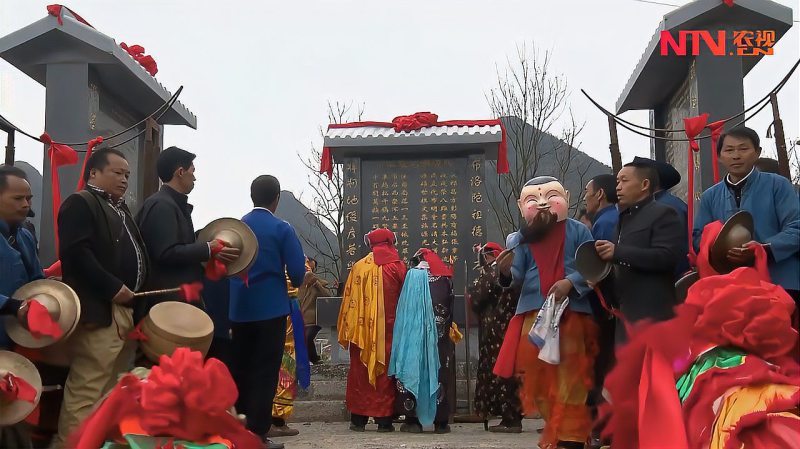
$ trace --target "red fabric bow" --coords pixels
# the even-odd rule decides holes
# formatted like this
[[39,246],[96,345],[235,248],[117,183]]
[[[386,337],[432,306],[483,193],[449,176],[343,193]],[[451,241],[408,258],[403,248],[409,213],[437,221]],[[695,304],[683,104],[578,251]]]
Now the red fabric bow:
[[409,132],[418,130],[425,127],[434,126],[438,123],[438,115],[428,112],[418,112],[411,115],[395,117],[392,121],[392,123],[396,132]]
[[0,397],[9,402],[18,401],[25,401],[31,403],[35,402],[37,392],[35,388],[29,384],[26,380],[11,373],[6,373],[0,380]]
[[[429,126],[501,126],[501,141],[498,147],[498,157],[496,171],[499,175],[510,172],[507,151],[507,139],[505,127],[501,119],[479,120],[454,120],[438,122],[438,115],[427,112],[419,112],[411,115],[397,117],[391,122],[380,122],[370,121],[335,124],[329,124],[328,129],[336,129],[370,127],[394,128],[397,132],[417,130]],[[319,172],[327,174],[330,180],[333,176],[333,159],[330,147],[323,147]]]
[[723,0],[724,3],[729,7],[733,7],[734,3],[734,0]]
[[211,256],[205,267],[205,276],[212,281],[218,281],[227,275],[227,269],[224,263],[216,258],[215,256],[221,252],[226,243],[218,239],[214,240],[222,245],[211,245]]
[[104,402],[85,420],[81,426],[69,439],[68,446],[78,449],[94,449],[101,446],[104,441],[119,436],[119,422],[126,416],[137,416],[144,431],[151,436],[164,436],[187,441],[198,441],[217,435],[232,442],[237,449],[259,449],[263,447],[258,437],[245,429],[241,423],[228,412],[239,394],[229,371],[221,361],[211,358],[204,363],[202,355],[187,348],[177,348],[171,357],[162,355],[158,365],[152,369],[147,379],[143,381],[130,374],[123,377]]
[[80,22],[88,26],[94,28],[88,22],[79,15],[72,10],[62,5],[58,4],[47,5],[47,10],[48,14],[56,17],[59,25],[63,27],[62,8],[66,9]]
[[718,158],[717,147],[719,139],[723,131],[725,120],[720,120],[707,125],[711,132],[711,154],[714,182],[715,183],[719,182],[719,173]]
[[129,46],[123,42],[119,46],[122,48],[148,72],[151,76],[155,76],[158,71],[157,64],[152,56],[148,55],[144,55],[145,48],[140,45],[133,45]]
[[94,139],[90,140],[87,144],[87,151],[85,155],[82,167],[80,172],[78,181],[76,191],[79,191],[83,189],[85,185],[84,176],[86,169],[87,163],[89,159],[93,152],[95,146],[102,143],[104,139],[102,136],[99,136]]
[[190,283],[180,285],[181,293],[181,297],[188,302],[198,302],[200,299],[200,293],[203,288],[203,284],[200,282]]
[[140,321],[134,328],[127,336],[127,340],[140,341],[148,341],[148,337],[142,330],[142,326],[143,322]]
[[28,327],[32,336],[37,339],[44,337],[50,337],[54,339],[58,339],[63,336],[63,332],[58,323],[54,321],[47,308],[33,298],[29,303],[29,310],[27,315]]
[[40,141],[48,146],[48,154],[50,161],[50,169],[52,192],[53,231],[55,238],[55,244],[56,252],[58,252],[58,225],[57,221],[58,213],[61,203],[60,183],[59,179],[58,168],[62,166],[76,164],[78,161],[77,151],[66,145],[53,142],[52,138],[45,132],[40,137]]

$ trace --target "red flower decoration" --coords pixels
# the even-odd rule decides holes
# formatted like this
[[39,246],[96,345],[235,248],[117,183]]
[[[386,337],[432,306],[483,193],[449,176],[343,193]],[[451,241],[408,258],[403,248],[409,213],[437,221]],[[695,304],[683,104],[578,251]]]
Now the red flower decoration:
[[129,55],[141,65],[151,76],[155,76],[158,71],[157,65],[154,59],[149,55],[144,55],[145,48],[140,45],[133,45],[129,46],[123,42],[120,43],[120,47],[127,51]]
[[400,132],[407,131],[405,132],[415,131],[425,127],[434,126],[438,123],[438,115],[428,112],[418,112],[411,115],[395,117],[392,121],[392,123],[396,132]]

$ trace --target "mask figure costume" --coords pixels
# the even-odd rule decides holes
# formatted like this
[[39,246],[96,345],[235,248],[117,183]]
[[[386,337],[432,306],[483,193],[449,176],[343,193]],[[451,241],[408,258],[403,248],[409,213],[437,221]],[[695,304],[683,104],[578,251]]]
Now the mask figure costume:
[[516,377],[502,378],[492,374],[508,326],[515,313],[519,297],[519,289],[503,288],[499,286],[497,269],[493,262],[503,249],[498,243],[490,242],[483,246],[476,248],[478,252],[480,274],[469,289],[469,298],[472,310],[479,318],[479,357],[474,401],[477,414],[486,421],[499,416],[503,419],[500,425],[494,426],[488,430],[495,432],[521,432],[522,411],[519,395],[519,382]]
[[365,239],[373,251],[355,264],[351,270],[346,284],[338,321],[339,343],[350,351],[350,365],[347,382],[346,405],[351,414],[351,430],[362,431],[370,416],[376,418],[380,430],[391,431],[396,392],[394,383],[386,374],[391,352],[397,304],[406,274],[406,268],[395,247],[396,240],[393,232],[383,228],[371,231]]
[[[499,376],[507,378],[516,375],[521,379],[521,397],[525,415],[532,415],[537,408],[547,423],[539,444],[540,448],[582,446],[589,436],[591,429],[591,417],[585,401],[593,383],[593,366],[597,351],[597,326],[593,319],[591,307],[585,295],[590,289],[575,267],[575,253],[580,244],[593,240],[588,228],[578,221],[568,218],[569,194],[557,179],[549,176],[539,176],[528,181],[522,189],[518,204],[525,223],[521,230],[510,237],[507,243],[513,247],[513,257],[501,257],[498,263],[501,272],[500,286],[520,288],[521,292],[515,315],[509,325],[494,371]],[[549,296],[553,297],[557,308],[568,297],[568,307],[560,318],[559,338],[560,362],[554,365],[540,360],[540,349],[529,341],[528,336],[536,318]]]
[[395,326],[395,340],[389,374],[396,376],[398,388],[397,414],[406,415],[406,422],[401,428],[401,432],[420,433],[423,425],[435,424],[436,433],[449,433],[449,419],[455,409],[455,387],[449,380],[454,377],[455,363],[454,355],[455,347],[452,339],[454,298],[451,268],[446,265],[436,253],[423,247],[415,255],[400,298]]
[[800,439],[800,365],[797,360],[798,332],[790,323],[795,304],[784,288],[771,282],[767,253],[760,245],[755,247],[755,267],[739,267],[726,274],[718,274],[709,259],[710,248],[722,228],[722,222],[714,221],[703,229],[697,262],[699,278],[688,290],[684,303],[676,307],[676,316],[670,320],[634,327],[629,343],[617,350],[617,364],[605,380],[609,401],[600,412],[609,421],[604,434],[611,437],[613,447],[642,449],[667,447],[676,449],[777,448],[795,447]]

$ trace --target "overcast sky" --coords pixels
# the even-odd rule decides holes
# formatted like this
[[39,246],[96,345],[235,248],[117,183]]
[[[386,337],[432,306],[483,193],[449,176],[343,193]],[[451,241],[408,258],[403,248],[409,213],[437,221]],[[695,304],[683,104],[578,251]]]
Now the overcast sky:
[[[564,0],[554,1],[466,0],[404,1],[212,2],[165,0],[73,0],[67,5],[99,30],[121,42],[143,45],[159,64],[158,80],[173,92],[182,84],[186,86],[179,100],[198,116],[198,130],[170,125],[165,132],[165,146],[176,145],[196,153],[198,184],[191,196],[197,228],[220,216],[238,217],[250,209],[249,182],[259,174],[276,174],[284,187],[309,202],[310,190],[296,153],[308,152],[312,143],[321,147],[320,126],[327,123],[326,102],[340,100],[366,104],[366,120],[390,121],[394,116],[427,110],[438,114],[441,120],[491,118],[485,94],[496,82],[496,64],[503,66],[518,44],[535,42],[538,47],[553,50],[552,68],[566,76],[572,93],[569,101],[577,118],[587,121],[579,149],[609,164],[607,121],[579,92],[582,87],[601,103],[612,108],[663,15],[675,7],[620,0]],[[0,111],[14,123],[35,135],[43,131],[45,88],[0,59]],[[745,79],[745,104],[749,106],[771,89],[799,57],[797,23],[775,47],[775,54],[764,58]],[[0,0],[0,35],[5,35],[44,17],[48,2],[29,0]],[[800,136],[797,72],[778,97],[788,139]],[[619,128],[623,161],[649,153],[649,140]],[[21,136],[17,137],[17,157],[42,169],[42,145]],[[772,117],[767,109],[749,124],[763,135]],[[647,125],[647,111],[626,112],[625,119]],[[779,0],[792,8],[797,19],[798,1]],[[774,153],[774,140],[764,141],[765,152]],[[686,0],[662,0],[666,3],[685,4]]]

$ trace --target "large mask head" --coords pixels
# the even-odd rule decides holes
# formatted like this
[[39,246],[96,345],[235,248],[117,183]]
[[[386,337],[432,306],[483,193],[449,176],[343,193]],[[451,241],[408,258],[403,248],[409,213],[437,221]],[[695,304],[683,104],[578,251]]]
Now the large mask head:
[[525,220],[525,225],[523,229],[525,236],[525,240],[532,241],[538,240],[542,237],[557,223],[567,219],[569,204],[569,194],[555,177],[548,176],[539,176],[528,181],[522,189],[518,203],[519,208]]

